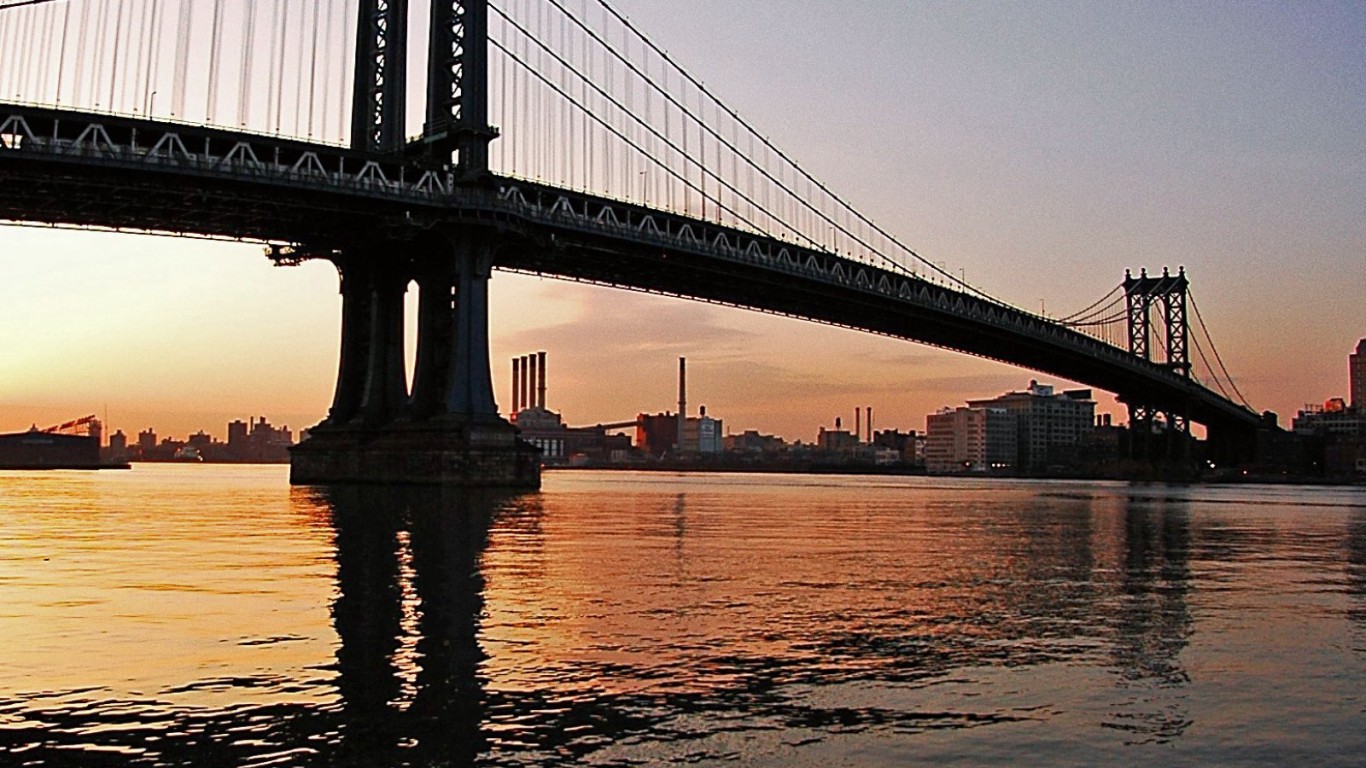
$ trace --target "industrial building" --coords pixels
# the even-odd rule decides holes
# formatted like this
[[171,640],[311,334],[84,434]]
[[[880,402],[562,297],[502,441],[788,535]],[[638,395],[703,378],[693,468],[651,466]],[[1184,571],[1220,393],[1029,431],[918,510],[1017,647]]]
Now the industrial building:
[[512,408],[508,419],[519,428],[519,438],[539,448],[543,465],[551,466],[591,462],[621,462],[627,460],[631,448],[629,436],[608,434],[610,427],[634,427],[635,421],[625,425],[598,425],[582,427],[568,427],[559,413],[549,410],[546,404],[547,382],[547,353],[542,351],[517,357],[512,360]]

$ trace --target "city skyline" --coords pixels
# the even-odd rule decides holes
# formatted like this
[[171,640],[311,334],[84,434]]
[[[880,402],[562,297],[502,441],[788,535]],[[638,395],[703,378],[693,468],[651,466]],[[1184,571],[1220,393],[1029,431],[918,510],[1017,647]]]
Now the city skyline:
[[[709,0],[690,4],[619,3],[638,25],[791,155],[931,260],[1006,301],[1058,317],[1081,308],[1119,283],[1125,268],[1184,266],[1220,351],[1250,403],[1288,418],[1301,405],[1347,394],[1346,356],[1366,330],[1366,228],[1359,211],[1365,192],[1366,65],[1359,58],[1364,10],[1351,4],[1111,7],[1059,4],[1023,8],[867,3],[832,27],[822,6],[809,3],[728,5]],[[335,271],[325,263],[273,270],[255,245],[4,227],[0,232],[0,431],[17,431],[95,411],[114,424],[181,435],[254,411],[300,430],[325,416],[335,380],[339,309]],[[873,405],[881,426],[923,429],[925,416],[946,405],[1021,388],[1032,378],[1067,388],[1071,382],[919,345],[738,310],[503,273],[492,280],[491,356],[499,405],[507,411],[508,359],[516,349],[548,349],[552,356],[548,404],[574,424],[614,421],[674,404],[673,358],[690,358],[690,400],[725,418],[727,424],[805,440],[857,406]],[[1097,393],[1097,412],[1122,413],[1109,395]],[[722,29],[693,23],[698,16],[728,19]]]

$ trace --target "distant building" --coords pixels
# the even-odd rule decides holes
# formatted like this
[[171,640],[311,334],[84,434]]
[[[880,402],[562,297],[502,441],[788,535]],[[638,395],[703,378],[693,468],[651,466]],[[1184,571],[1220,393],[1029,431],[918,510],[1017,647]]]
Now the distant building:
[[635,446],[649,458],[656,459],[676,453],[678,446],[678,415],[667,412],[659,414],[637,414]]
[[917,463],[916,447],[917,435],[914,430],[904,433],[894,429],[874,432],[872,444],[875,448],[893,450],[897,457],[896,461],[909,464]]
[[926,470],[932,473],[969,472],[1004,472],[1014,468],[1018,450],[1018,421],[1015,415],[1000,407],[977,407],[946,408],[927,417],[924,459]]
[[1354,354],[1349,355],[1350,397],[1351,407],[1358,410],[1366,410],[1366,338],[1359,340]]
[[230,449],[236,449],[245,450],[249,433],[249,425],[239,419],[231,422],[227,425],[227,444]]
[[154,452],[158,446],[157,435],[153,429],[149,428],[139,433],[137,446],[143,454]]
[[762,434],[756,430],[747,430],[737,435],[727,435],[723,437],[723,447],[727,453],[757,456],[779,453],[786,448],[786,442],[780,437]]
[[520,432],[520,437],[540,449],[542,461],[548,463],[559,463],[567,458],[567,438],[568,428],[564,425],[561,415],[538,406],[533,406],[521,410],[514,415],[514,421]]
[[1001,408],[1015,416],[1018,423],[1018,454],[1011,462],[1024,471],[1041,471],[1050,467],[1075,466],[1082,456],[1093,433],[1095,421],[1095,403],[1090,389],[1065,391],[1056,395],[1052,386],[1031,381],[1026,391],[1010,392],[995,398],[967,401],[970,408]]
[[724,451],[722,421],[708,416],[705,406],[701,406],[699,417],[688,417],[684,423],[684,433],[680,453],[694,453],[702,455],[717,455]]
[[127,443],[127,437],[120,429],[108,437],[109,439],[106,454],[106,458],[112,463],[121,463],[127,461],[128,456]]
[[817,450],[829,452],[840,452],[855,449],[859,444],[859,437],[852,433],[842,428],[842,421],[841,417],[836,417],[834,430],[827,430],[823,425],[819,428],[815,443]]
[[1292,429],[1297,435],[1327,435],[1356,437],[1366,435],[1366,409],[1348,408],[1342,398],[1331,398],[1321,406],[1307,405],[1292,420]]

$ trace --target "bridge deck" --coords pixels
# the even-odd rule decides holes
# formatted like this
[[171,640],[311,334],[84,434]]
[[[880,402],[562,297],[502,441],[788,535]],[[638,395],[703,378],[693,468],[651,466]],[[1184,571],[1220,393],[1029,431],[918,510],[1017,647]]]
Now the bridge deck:
[[0,219],[67,225],[133,229],[297,244],[321,252],[364,244],[401,260],[429,229],[489,226],[504,234],[496,263],[500,267],[769,311],[930,344],[1019,365],[1114,392],[1124,400],[1181,413],[1210,427],[1249,429],[1258,423],[1257,415],[1177,373],[1041,317],[910,275],[691,217],[513,179],[495,177],[477,185],[457,185],[448,169],[424,166],[416,161],[264,136],[153,121],[15,105],[0,105]]

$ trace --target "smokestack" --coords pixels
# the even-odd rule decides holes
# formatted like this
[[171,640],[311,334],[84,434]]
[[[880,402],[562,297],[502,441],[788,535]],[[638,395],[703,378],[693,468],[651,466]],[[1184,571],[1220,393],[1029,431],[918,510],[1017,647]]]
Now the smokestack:
[[546,361],[547,353],[544,351],[538,352],[539,370],[538,401],[538,406],[542,409],[546,409]]
[[516,404],[518,404],[518,413],[522,413],[522,409],[526,409],[527,396],[526,379],[526,374],[531,370],[526,360],[526,355],[518,358],[522,363],[522,374],[516,382]]
[[866,427],[868,435],[868,442],[869,444],[873,443],[874,438],[873,419],[873,410],[871,406],[867,407]]
[[677,440],[678,451],[682,453],[686,419],[686,358],[679,357],[678,409]]
[[536,398],[535,388],[537,380],[537,357],[533,354],[528,354],[527,359],[530,366],[528,377],[528,407],[535,408],[538,404]]
[[520,402],[520,377],[521,375],[520,358],[514,357],[512,360],[512,386],[511,413],[515,414],[519,412]]
[[863,433],[861,424],[862,408],[858,407],[855,408],[856,422],[854,433],[857,442],[862,442]]
[[531,392],[529,380],[530,370],[530,358],[526,355],[521,356],[522,364],[522,374],[520,386],[520,402],[522,410],[528,408],[530,404],[530,394]]

